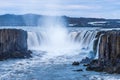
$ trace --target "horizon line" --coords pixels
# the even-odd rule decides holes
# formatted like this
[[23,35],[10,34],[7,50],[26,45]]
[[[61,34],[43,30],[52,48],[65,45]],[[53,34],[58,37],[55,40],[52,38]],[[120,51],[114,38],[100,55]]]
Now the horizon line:
[[115,19],[113,20],[118,19],[120,19],[120,18],[111,18],[99,17],[93,17],[81,16],[77,16],[79,17],[74,16],[62,15],[47,15],[34,13],[25,13],[21,14],[13,13],[3,13],[5,14],[0,14],[0,16],[7,15],[17,15],[15,16],[19,15],[17,16],[22,15],[33,15],[46,16],[51,16],[56,17],[54,16],[62,17],[66,16],[64,17],[77,18],[91,18],[104,19]]

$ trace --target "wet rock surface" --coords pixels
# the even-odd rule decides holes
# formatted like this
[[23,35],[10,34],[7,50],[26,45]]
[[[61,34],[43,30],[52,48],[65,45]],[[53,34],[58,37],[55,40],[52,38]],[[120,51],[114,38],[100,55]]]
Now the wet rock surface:
[[72,70],[77,72],[84,71],[82,69],[78,69],[76,70]]
[[32,52],[30,51],[28,51],[27,48],[27,32],[23,30],[19,29],[0,29],[0,60],[2,60],[10,58],[22,58],[31,57],[30,53]]
[[87,57],[83,59],[79,62],[82,64],[88,64],[93,60]]
[[120,31],[118,30],[112,30],[108,31],[105,31],[99,32],[99,35],[102,35],[100,41],[99,46],[98,44],[99,48],[99,55],[97,60],[94,60],[88,65],[87,70],[103,71],[110,73],[119,73],[120,75]]
[[80,64],[80,62],[76,61],[75,61],[71,64],[74,66],[79,66]]

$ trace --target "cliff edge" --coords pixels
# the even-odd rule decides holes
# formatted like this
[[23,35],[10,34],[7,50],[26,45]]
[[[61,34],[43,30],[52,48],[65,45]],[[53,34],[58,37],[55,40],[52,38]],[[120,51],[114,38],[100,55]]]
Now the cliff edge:
[[31,56],[30,53],[32,52],[28,51],[27,46],[27,32],[23,30],[19,29],[0,29],[0,60],[2,60],[10,58],[26,58]]
[[99,36],[101,35],[102,36],[98,38],[100,38],[100,43],[98,44],[99,48],[98,50],[99,56],[98,54],[98,59],[94,60],[88,65],[87,70],[103,71],[105,72],[112,73],[119,73],[120,75],[120,30],[109,30],[111,31],[106,31],[98,32]]

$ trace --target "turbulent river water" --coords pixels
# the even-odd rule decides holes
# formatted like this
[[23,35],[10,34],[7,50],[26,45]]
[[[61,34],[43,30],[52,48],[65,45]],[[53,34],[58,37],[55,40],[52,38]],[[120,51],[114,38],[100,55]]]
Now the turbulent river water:
[[[9,59],[4,61],[0,61],[0,80],[120,80],[120,75],[116,74],[108,74],[104,72],[98,72],[90,71],[86,71],[84,66],[82,64],[79,66],[72,66],[72,62],[75,61],[80,61],[86,57],[95,58],[97,58],[97,54],[94,54],[93,49],[93,42],[95,39],[96,34],[98,29],[101,30],[98,28],[71,28],[65,29],[58,27],[55,29],[51,28],[47,29],[43,29],[38,27],[31,27],[33,28],[27,27],[16,27],[14,28],[22,29],[26,30],[28,34],[28,41],[27,39],[28,45],[28,49],[32,51],[33,53],[32,55],[33,57],[29,59]],[[83,71],[77,72],[78,71],[74,71],[78,69],[83,69]],[[5,28],[9,28],[11,27],[7,27]]]

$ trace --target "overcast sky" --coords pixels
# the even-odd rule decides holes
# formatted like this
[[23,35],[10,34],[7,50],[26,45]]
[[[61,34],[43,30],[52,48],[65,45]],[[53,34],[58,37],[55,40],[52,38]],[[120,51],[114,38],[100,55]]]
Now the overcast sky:
[[75,17],[91,17],[108,18],[119,18],[120,20],[120,0],[0,0],[0,14],[22,14],[33,13],[37,14],[52,15],[63,15]]

